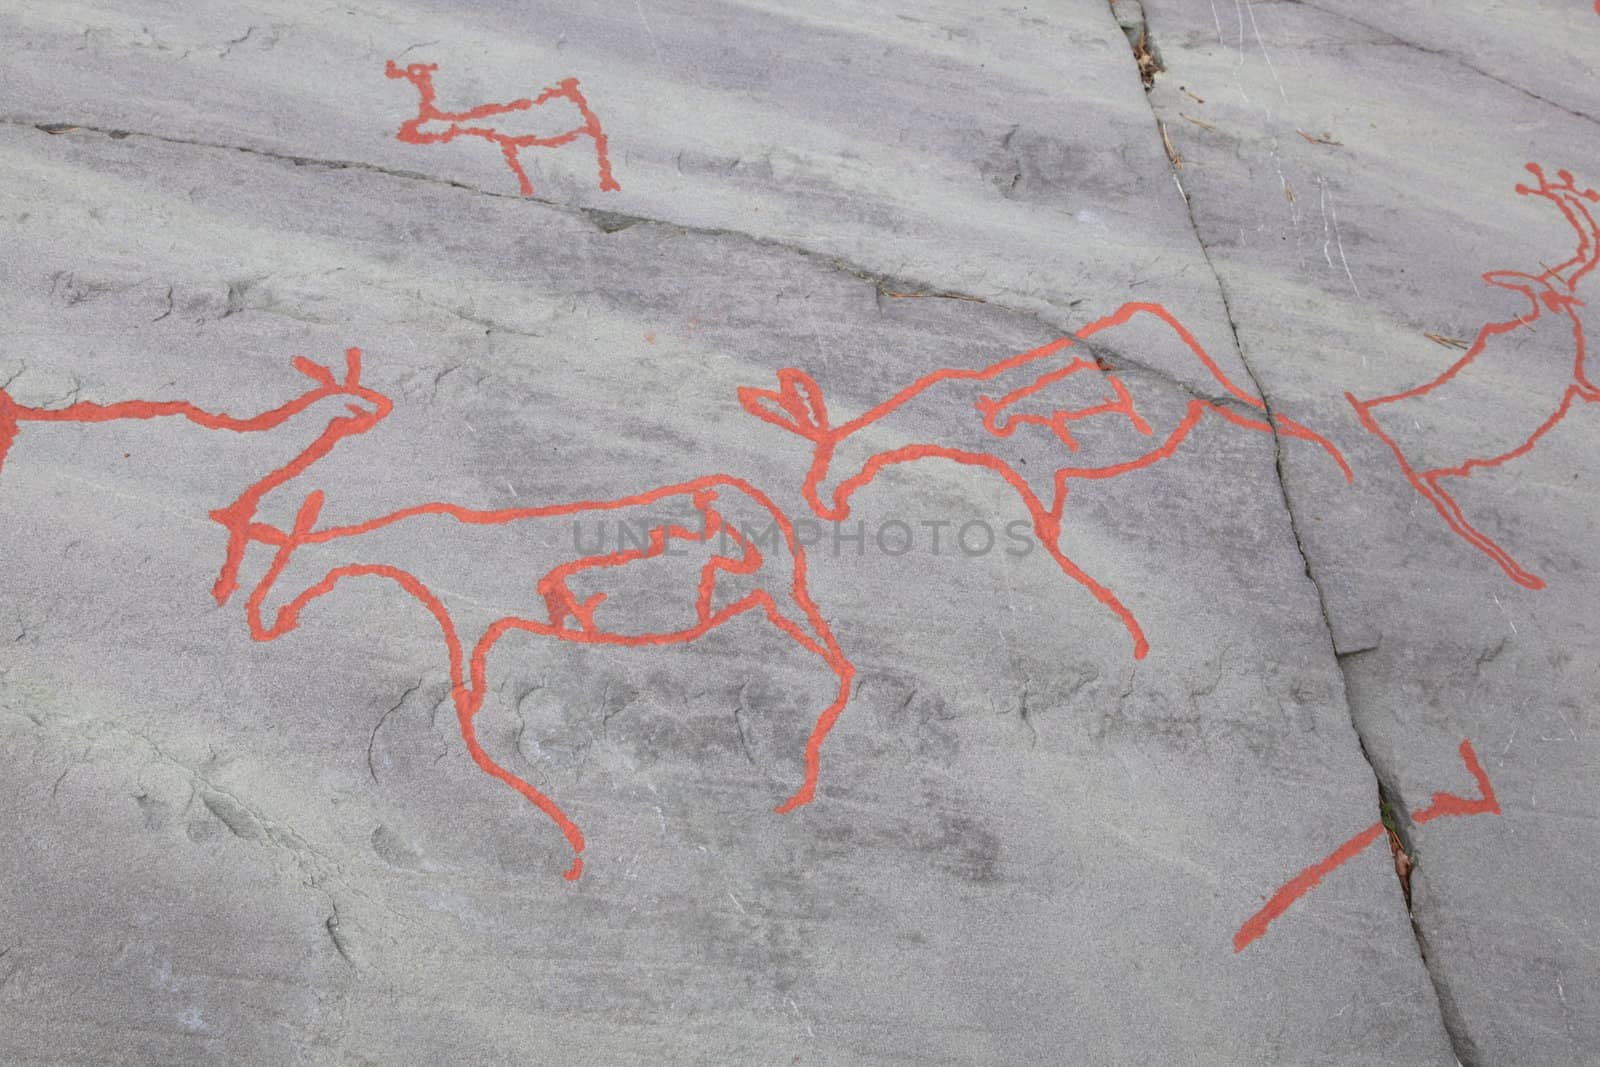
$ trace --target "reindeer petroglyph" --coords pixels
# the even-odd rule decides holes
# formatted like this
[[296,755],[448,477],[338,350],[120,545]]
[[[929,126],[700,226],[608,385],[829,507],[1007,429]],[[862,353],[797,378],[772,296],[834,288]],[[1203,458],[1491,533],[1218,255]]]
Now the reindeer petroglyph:
[[[993,470],[1018,494],[1032,519],[1035,536],[1062,571],[1118,616],[1133,639],[1135,658],[1144,658],[1149,644],[1133,613],[1111,590],[1081,569],[1061,547],[1063,511],[1074,479],[1107,479],[1148,467],[1171,456],[1208,412],[1235,426],[1312,442],[1329,452],[1348,481],[1352,474],[1337,449],[1326,439],[1281,414],[1267,412],[1264,402],[1237,385],[1221,370],[1188,329],[1158,303],[1130,303],[1075,334],[977,369],[941,368],[923,376],[855,418],[834,426],[815,380],[795,367],[780,371],[778,390],[740,388],[738,397],[748,413],[812,442],[813,456],[802,486],[803,496],[820,518],[837,521],[849,516],[852,496],[888,466],[925,459],[942,459]],[[1097,357],[1069,351],[1080,343],[1086,346],[1137,316],[1145,316],[1164,325],[1228,394],[1225,400],[1191,398],[1178,422],[1161,437],[1136,408],[1130,388]],[[960,444],[910,439],[884,448],[891,415],[935,388],[951,390],[976,413],[950,422],[952,433],[963,431]],[[1111,420],[1124,440],[1141,440],[1132,458],[1107,459],[1086,453],[1072,432],[1072,424],[1089,419]],[[1024,471],[1000,451],[1024,428],[1053,440],[1057,462],[1046,471]],[[1075,408],[1051,404],[1051,389],[1069,381],[1099,385],[1096,399]],[[972,446],[974,423],[985,442],[982,448]],[[975,382],[989,391],[970,397]]]
[[[401,68],[391,59],[385,70],[388,78],[409,81],[419,93],[418,115],[403,122],[395,137],[403,142],[416,145],[445,144],[463,136],[476,138],[496,144],[517,180],[522,196],[533,196],[533,186],[518,156],[523,147],[559,148],[587,135],[592,140],[598,161],[599,187],[603,192],[621,190],[611,171],[606,134],[579,87],[578,78],[566,78],[532,98],[520,98],[506,103],[486,103],[460,111],[448,111],[437,108],[433,76],[438,64],[413,63]],[[486,120],[509,116],[523,116],[559,100],[575,106],[582,120],[576,127],[550,136],[508,133],[502,125],[488,124]]]

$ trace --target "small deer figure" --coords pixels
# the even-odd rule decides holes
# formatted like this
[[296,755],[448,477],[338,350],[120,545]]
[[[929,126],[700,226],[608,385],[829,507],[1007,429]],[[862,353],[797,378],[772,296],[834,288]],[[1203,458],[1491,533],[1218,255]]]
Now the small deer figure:
[[[1517,195],[1539,197],[1556,208],[1577,239],[1576,251],[1566,260],[1537,274],[1498,269],[1481,275],[1487,285],[1520,294],[1526,309],[1511,319],[1483,324],[1464,354],[1435,378],[1409,390],[1364,401],[1345,393],[1365,428],[1388,445],[1408,482],[1433,506],[1450,529],[1495,562],[1512,581],[1529,589],[1543,589],[1545,581],[1522,566],[1509,552],[1470,522],[1450,489],[1480,469],[1493,469],[1527,454],[1579,403],[1600,402],[1600,392],[1589,375],[1588,348],[1577,285],[1600,264],[1600,227],[1592,204],[1600,201],[1600,191],[1578,188],[1572,174],[1562,169],[1551,182],[1538,164],[1525,165],[1538,184],[1515,186]],[[1472,423],[1484,454],[1465,456],[1426,431],[1407,433],[1437,411],[1447,420],[1471,419],[1470,403],[1494,403],[1494,417]],[[1536,340],[1532,324],[1548,316],[1555,319],[1555,337],[1571,339],[1571,367],[1532,357],[1517,342]],[[1527,390],[1546,389],[1548,407],[1500,407],[1495,390],[1514,380]]]
[[[517,178],[522,196],[532,197],[534,188],[520,161],[519,151],[529,147],[558,148],[587,135],[592,140],[597,154],[600,190],[617,192],[621,188],[613,176],[608,156],[607,137],[574,78],[567,78],[533,98],[523,98],[505,103],[487,103],[461,111],[443,111],[436,106],[433,79],[438,64],[413,63],[401,68],[391,59],[386,65],[387,78],[408,80],[419,93],[419,114],[403,123],[395,136],[402,142],[416,145],[449,143],[459,137],[476,137],[498,145],[509,168]],[[512,135],[482,121],[498,116],[528,112],[556,100],[566,100],[576,107],[583,120],[579,127],[545,138],[534,134]]]
[[[1332,443],[1283,415],[1267,412],[1265,404],[1230,380],[1195,338],[1165,307],[1151,303],[1130,303],[1077,333],[977,369],[943,368],[931,372],[855,418],[836,426],[831,422],[817,382],[797,368],[780,370],[778,390],[742,388],[737,393],[746,412],[812,442],[812,461],[802,486],[803,496],[820,518],[836,521],[849,516],[851,497],[889,465],[941,458],[994,471],[1017,493],[1032,519],[1037,540],[1063,572],[1118,616],[1134,641],[1134,658],[1143,659],[1149,643],[1133,614],[1112,591],[1082,570],[1060,547],[1061,526],[1069,485],[1075,479],[1106,479],[1148,467],[1171,456],[1208,411],[1235,426],[1310,441],[1328,451],[1349,481],[1350,469]],[[1130,388],[1096,356],[1061,356],[1079,342],[1086,344],[1139,315],[1149,316],[1166,327],[1230,395],[1226,402],[1196,397],[1188,402],[1180,420],[1152,448],[1136,443],[1158,435],[1137,409]],[[897,411],[935,388],[954,392],[956,403],[969,403],[978,417],[949,425],[949,441],[904,439],[884,447],[895,435],[886,423]],[[1141,451],[1131,458],[1087,455],[1069,425],[1091,418],[1107,422]],[[1046,470],[1030,470],[1044,484],[1032,485],[1009,443],[1025,426],[1054,444],[1055,464]],[[1067,384],[1101,390],[1089,404],[1062,407],[1050,401],[1051,390]],[[971,396],[974,384],[1000,388]]]

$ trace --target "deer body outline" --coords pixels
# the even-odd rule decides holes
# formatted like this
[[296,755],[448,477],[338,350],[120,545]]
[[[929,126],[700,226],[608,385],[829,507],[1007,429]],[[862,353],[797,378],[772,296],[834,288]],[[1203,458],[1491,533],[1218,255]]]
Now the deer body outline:
[[[801,489],[806,501],[820,518],[836,522],[849,516],[851,497],[889,466],[933,457],[994,471],[1017,493],[1031,518],[1037,540],[1060,569],[1118,617],[1133,640],[1135,659],[1143,659],[1149,643],[1132,611],[1108,588],[1079,567],[1059,545],[1070,483],[1075,479],[1106,479],[1142,469],[1171,456],[1208,411],[1239,427],[1311,441],[1329,452],[1349,482],[1353,477],[1341,454],[1329,441],[1285,416],[1267,410],[1265,403],[1234,383],[1179,320],[1159,304],[1133,301],[1075,333],[978,369],[942,368],[923,376],[852,420],[832,426],[817,382],[796,367],[780,370],[778,390],[739,388],[740,404],[755,417],[811,441],[815,450]],[[1152,440],[1152,446],[1136,457],[1111,463],[1068,463],[1055,468],[1048,493],[1038,491],[1014,465],[993,452],[919,441],[877,452],[849,464],[850,474],[829,478],[841,443],[881,421],[937,384],[956,381],[987,383],[1014,377],[1025,383],[997,397],[979,396],[974,406],[984,432],[996,441],[1013,436],[1021,425],[1046,427],[1070,456],[1080,449],[1070,430],[1071,422],[1096,417],[1125,418],[1129,432]],[[1096,357],[1076,357],[1054,366],[1052,358],[1106,330],[1128,323],[1136,315],[1148,315],[1166,326],[1235,401],[1260,414],[1246,414],[1217,401],[1193,397],[1176,427],[1156,443],[1154,430],[1137,411],[1129,388]],[[1112,393],[1085,407],[1053,410],[1047,415],[1018,413],[1015,405],[1056,383],[1082,373],[1102,374]]]
[[[447,649],[452,696],[461,737],[478,768],[520,793],[556,825],[572,850],[574,860],[564,876],[573,881],[581,875],[586,842],[582,831],[553,798],[492,758],[479,742],[474,722],[487,697],[487,660],[498,641],[519,632],[592,645],[655,646],[687,644],[747,614],[760,613],[793,643],[822,659],[839,684],[835,696],[819,715],[805,745],[803,785],[775,810],[782,815],[814,800],[822,745],[849,700],[854,670],[811,597],[807,583],[805,552],[787,516],[762,492],[742,480],[724,475],[712,475],[619,498],[526,508],[482,510],[441,502],[416,505],[359,523],[316,528],[324,497],[319,490],[308,494],[288,532],[259,522],[249,526],[249,539],[275,548],[274,561],[248,598],[246,616],[252,636],[259,641],[278,640],[297,628],[303,610],[350,578],[375,577],[391,582],[421,604],[439,628]],[[576,556],[538,576],[532,589],[545,610],[540,614],[510,614],[499,617],[469,642],[442,597],[413,572],[388,562],[366,560],[332,566],[316,576],[321,564],[312,564],[310,581],[296,581],[273,612],[266,605],[297,553],[308,547],[349,551],[364,536],[422,518],[447,518],[464,525],[498,526],[527,520],[606,513],[668,501],[687,501],[702,521],[699,529],[668,522],[651,529],[645,546]],[[693,595],[694,621],[677,629],[628,632],[595,622],[604,594],[581,598],[572,588],[574,581],[590,574],[663,557],[675,542],[709,547],[713,540],[734,550],[713,553],[701,567]],[[722,576],[753,576],[773,563],[749,534],[726,520],[718,502],[726,497],[753,506],[770,517],[769,537],[788,554],[788,587],[781,596],[762,584],[718,607],[714,598]]]
[[[1557,208],[1578,239],[1574,255],[1538,274],[1498,269],[1481,275],[1487,285],[1519,294],[1526,302],[1527,312],[1507,320],[1483,324],[1462,356],[1433,379],[1405,391],[1364,400],[1345,394],[1365,429],[1383,441],[1392,452],[1405,478],[1436,510],[1452,531],[1495,562],[1514,583],[1533,590],[1544,588],[1545,581],[1522,566],[1506,549],[1473,525],[1449,489],[1446,479],[1467,479],[1477,470],[1492,469],[1526,455],[1580,403],[1600,403],[1600,390],[1589,377],[1587,342],[1584,325],[1576,310],[1585,304],[1576,294],[1579,283],[1600,264],[1600,224],[1590,203],[1600,202],[1600,191],[1578,188],[1571,172],[1561,170],[1553,183],[1537,163],[1525,165],[1538,184],[1514,186],[1518,195],[1542,198]],[[1383,426],[1381,409],[1388,405],[1416,402],[1437,393],[1448,401],[1450,388],[1469,381],[1466,375],[1495,342],[1526,328],[1547,315],[1566,318],[1573,345],[1572,370],[1549,411],[1533,411],[1518,431],[1520,440],[1487,456],[1456,456],[1461,462],[1426,466],[1412,454],[1419,445],[1404,446],[1396,437],[1396,428]]]
[[[447,144],[462,136],[482,139],[498,146],[508,167],[518,180],[521,196],[532,197],[534,188],[519,158],[520,149],[531,147],[558,148],[587,135],[595,146],[601,191],[619,191],[621,187],[612,175],[606,135],[574,78],[566,78],[532,98],[522,98],[504,103],[486,103],[461,111],[446,111],[437,107],[433,76],[439,65],[415,63],[402,67],[389,59],[385,71],[387,78],[411,82],[419,94],[418,115],[403,122],[395,138],[412,145]],[[526,112],[562,98],[575,106],[583,119],[579,126],[548,138],[530,134],[513,137],[483,122],[496,116]],[[443,123],[442,131],[426,131],[422,128],[429,123]]]

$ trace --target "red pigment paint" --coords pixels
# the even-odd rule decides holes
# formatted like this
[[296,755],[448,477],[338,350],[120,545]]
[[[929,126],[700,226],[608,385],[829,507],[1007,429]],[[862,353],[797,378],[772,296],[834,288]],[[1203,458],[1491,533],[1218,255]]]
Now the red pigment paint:
[[[1208,410],[1235,426],[1311,441],[1327,451],[1350,482],[1352,474],[1339,451],[1326,439],[1282,415],[1267,413],[1264,403],[1231,381],[1183,324],[1158,303],[1129,303],[1077,333],[980,369],[938,368],[856,418],[836,427],[830,424],[818,383],[797,368],[780,370],[778,390],[740,388],[737,395],[747,412],[815,443],[814,459],[802,487],[806,500],[820,517],[838,522],[849,515],[849,498],[888,466],[933,457],[993,470],[1013,488],[1032,517],[1036,537],[1062,571],[1118,616],[1133,639],[1135,659],[1145,658],[1149,643],[1133,614],[1112,591],[1085,573],[1058,546],[1069,483],[1074,479],[1105,479],[1148,467],[1171,456]],[[1054,471],[1052,500],[1047,506],[1016,468],[994,454],[919,442],[874,454],[838,485],[828,500],[818,494],[840,442],[884,419],[934,385],[948,381],[985,382],[1036,361],[1044,361],[1080,341],[1089,342],[1100,332],[1126,323],[1139,313],[1152,316],[1165,324],[1230,395],[1265,417],[1252,418],[1221,404],[1199,398],[1189,401],[1184,418],[1166,439],[1135,460],[1104,466],[1061,466]],[[1129,388],[1096,359],[1081,357],[1041,372],[1037,379],[998,398],[980,397],[975,405],[985,431],[998,438],[1012,437],[1018,426],[1031,424],[1047,428],[1070,454],[1079,451],[1068,424],[1081,419],[1109,416],[1125,419],[1131,432],[1150,438],[1154,431],[1137,412]],[[1099,404],[1079,409],[1055,411],[1048,416],[1006,412],[1009,407],[1055,383],[1079,373],[1102,374],[1111,391]]]
[[[1263,907],[1240,927],[1233,939],[1234,951],[1239,952],[1266,933],[1268,925],[1279,917],[1295,902],[1320,883],[1324,877],[1385,835],[1383,824],[1379,821],[1358,833],[1325,858],[1308,867],[1278,889]],[[1485,814],[1499,815],[1501,811],[1489,781],[1468,740],[1463,740],[1459,748],[1463,763],[1476,782],[1480,796],[1471,799],[1448,793],[1435,792],[1428,806],[1413,813],[1412,820],[1419,825],[1440,817]]]
[[284,404],[248,418],[239,418],[218,412],[210,412],[184,401],[124,401],[105,405],[84,401],[53,410],[19,405],[4,390],[0,390],[0,471],[23,422],[90,423],[177,417],[204,428],[244,434],[269,432],[326,398],[344,398],[343,412],[331,418],[313,442],[290,462],[248,487],[234,502],[209,514],[230,533],[226,556],[213,591],[218,603],[225,603],[237,586],[237,573],[246,546],[247,532],[262,497],[271,489],[300,474],[326,455],[343,438],[365,432],[388,415],[392,406],[388,397],[360,385],[361,351],[353,347],[347,351],[347,370],[342,382],[328,368],[297,355],[291,365],[314,383],[311,389]]
[[[1571,173],[1558,170],[1556,182],[1549,181],[1540,165],[1529,163],[1525,167],[1537,180],[1537,186],[1516,185],[1517,195],[1541,197],[1557,208],[1578,239],[1575,254],[1558,265],[1533,274],[1507,270],[1490,271],[1481,276],[1487,284],[1521,294],[1528,302],[1528,312],[1511,320],[1484,324],[1462,357],[1432,380],[1401,393],[1364,400],[1345,394],[1366,429],[1388,445],[1408,482],[1430,503],[1453,532],[1494,561],[1512,581],[1529,589],[1542,589],[1546,582],[1523,567],[1500,545],[1472,525],[1442,481],[1469,478],[1476,469],[1497,467],[1532,451],[1540,439],[1564,419],[1577,401],[1600,402],[1600,392],[1587,376],[1585,331],[1576,309],[1583,304],[1575,295],[1578,282],[1600,263],[1600,226],[1589,204],[1600,200],[1600,193],[1593,189],[1579,190]],[[1557,319],[1557,327],[1571,331],[1574,355],[1571,381],[1521,443],[1497,455],[1465,458],[1457,466],[1416,469],[1400,443],[1381,424],[1379,409],[1384,405],[1421,397],[1468,372],[1492,338],[1527,328],[1547,314]]]
[[[420,94],[418,116],[403,122],[396,136],[398,140],[412,145],[445,144],[463,136],[479,138],[496,144],[517,180],[523,196],[533,196],[533,187],[519,159],[520,149],[531,147],[556,148],[572,143],[582,136],[588,136],[594,144],[598,161],[599,187],[602,191],[619,191],[621,187],[614,179],[609,161],[607,139],[599,121],[579,88],[577,78],[566,78],[533,98],[522,98],[506,103],[488,103],[461,111],[443,111],[436,106],[433,76],[438,64],[413,63],[401,68],[391,59],[386,66],[386,77],[410,81]],[[576,106],[583,119],[581,126],[552,137],[541,137],[534,135],[512,136],[500,132],[491,125],[478,125],[481,121],[496,116],[531,110],[558,99],[568,101]],[[423,133],[421,127],[430,120],[446,123],[448,128],[438,133]]]
[[[438,624],[446,647],[460,733],[474,762],[485,772],[520,793],[560,828],[575,856],[565,877],[572,881],[580,876],[585,839],[579,827],[553,799],[514,772],[496,763],[478,743],[474,722],[486,697],[487,658],[499,639],[516,631],[582,644],[642,647],[687,644],[750,612],[759,612],[799,647],[822,658],[839,682],[835,696],[818,717],[806,744],[804,782],[776,811],[784,814],[815,799],[822,744],[847,702],[854,671],[807,591],[805,555],[788,518],[767,496],[741,480],[724,475],[711,475],[622,498],[526,508],[478,510],[441,502],[425,503],[355,524],[316,529],[324,494],[311,492],[288,533],[260,523],[249,526],[249,539],[277,547],[274,563],[247,601],[247,618],[252,636],[261,641],[277,639],[296,628],[303,609],[348,578],[367,576],[388,579],[420,603]],[[502,616],[471,641],[465,640],[442,599],[412,572],[386,562],[334,566],[312,583],[291,594],[269,624],[263,617],[262,606],[301,546],[341,543],[421,517],[448,517],[466,525],[502,526],[524,520],[600,514],[677,498],[689,505],[700,518],[699,529],[666,522],[651,529],[645,547],[590,555],[559,565],[538,578],[533,586],[545,606],[541,616]],[[599,569],[618,568],[668,554],[670,542],[707,545],[715,539],[726,548],[702,565],[696,587],[683,593],[693,604],[695,622],[676,630],[630,633],[598,626],[593,618],[605,594],[580,599],[571,591],[570,580]],[[763,510],[781,533],[793,565],[784,574],[781,559],[767,559],[751,539],[728,522],[715,505],[723,497],[740,497]],[[719,575],[760,575],[764,584],[722,607],[713,608]],[[799,617],[788,615],[772,589],[785,591]]]

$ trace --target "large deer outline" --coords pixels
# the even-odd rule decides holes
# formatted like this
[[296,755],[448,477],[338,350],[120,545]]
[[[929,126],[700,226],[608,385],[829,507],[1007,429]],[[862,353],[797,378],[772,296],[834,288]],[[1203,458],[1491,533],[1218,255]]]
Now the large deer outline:
[[[1066,337],[978,369],[941,368],[919,378],[893,396],[843,424],[832,426],[817,382],[798,368],[781,369],[777,391],[743,387],[737,393],[746,412],[814,443],[813,459],[801,488],[805,499],[820,518],[837,522],[849,516],[851,497],[890,465],[937,457],[994,471],[1018,494],[1032,519],[1036,537],[1060,569],[1118,617],[1133,640],[1136,660],[1148,653],[1148,641],[1133,613],[1110,589],[1086,573],[1060,548],[1061,525],[1070,482],[1075,479],[1107,479],[1148,467],[1172,455],[1208,411],[1239,427],[1314,442],[1332,456],[1349,482],[1353,476],[1341,454],[1328,440],[1281,414],[1268,411],[1264,402],[1232,382],[1180,320],[1159,304],[1134,302]],[[1105,465],[1064,465],[1055,470],[1048,504],[1011,463],[992,453],[931,443],[913,443],[873,454],[826,492],[820,491],[842,442],[879,422],[935,385],[950,381],[991,382],[1022,368],[1039,371],[1035,378],[997,398],[980,396],[975,405],[985,431],[996,439],[1011,437],[1019,426],[1032,424],[1048,428],[1069,454],[1080,448],[1068,429],[1071,422],[1101,415],[1125,417],[1132,432],[1148,438],[1155,432],[1135,409],[1128,387],[1094,356],[1077,357],[1051,368],[1050,358],[1142,313],[1163,322],[1234,400],[1261,414],[1246,415],[1222,402],[1196,397],[1187,402],[1183,418],[1161,443],[1134,459]],[[1048,416],[1009,412],[1010,407],[1053,384],[1080,373],[1102,373],[1113,394],[1086,408],[1053,410]]]
[[[1541,166],[1530,162],[1525,167],[1537,181],[1537,186],[1515,185],[1517,195],[1539,197],[1555,205],[1578,238],[1574,256],[1537,274],[1498,269],[1481,275],[1487,285],[1521,294],[1527,302],[1527,313],[1508,320],[1483,324],[1465,353],[1435,378],[1408,390],[1363,401],[1345,393],[1365,429],[1388,445],[1408,482],[1432,505],[1452,531],[1495,562],[1512,581],[1529,589],[1542,589],[1546,582],[1522,566],[1507,550],[1472,524],[1444,483],[1446,478],[1467,479],[1478,469],[1492,469],[1531,452],[1542,437],[1555,428],[1578,402],[1600,402],[1600,389],[1587,377],[1585,330],[1575,310],[1584,304],[1576,295],[1577,284],[1600,263],[1600,224],[1587,204],[1600,201],[1600,191],[1578,188],[1571,172],[1558,170],[1556,182],[1550,182]],[[1421,398],[1461,379],[1496,338],[1531,326],[1547,313],[1568,319],[1574,344],[1573,375],[1551,411],[1529,413],[1536,423],[1520,443],[1493,456],[1464,458],[1459,464],[1420,469],[1379,418],[1379,409],[1388,404]]]
[[[514,789],[546,815],[563,834],[575,857],[564,877],[573,881],[581,875],[586,841],[581,830],[553,798],[492,758],[479,742],[474,721],[487,695],[487,658],[498,641],[517,631],[582,644],[641,647],[687,644],[749,613],[758,612],[800,647],[822,659],[838,681],[837,694],[819,715],[805,745],[803,785],[775,810],[784,814],[814,800],[820,769],[821,746],[847,704],[855,671],[808,592],[805,553],[788,517],[762,492],[742,480],[724,475],[712,475],[620,498],[524,508],[480,510],[443,502],[422,503],[362,522],[316,529],[324,498],[320,490],[309,493],[288,532],[260,522],[249,526],[249,539],[276,547],[274,562],[247,600],[246,615],[253,638],[263,641],[277,640],[297,628],[304,609],[348,579],[373,576],[392,582],[420,603],[438,625],[446,646],[459,731],[473,761],[481,770]],[[268,622],[264,608],[295,554],[308,547],[343,548],[365,536],[422,517],[447,517],[465,525],[497,526],[526,520],[605,513],[654,504],[684,497],[701,518],[700,529],[665,522],[651,529],[644,547],[587,555],[556,566],[537,579],[533,588],[546,607],[542,618],[512,614],[493,621],[469,647],[443,598],[413,572],[383,561],[336,565],[285,599]],[[714,553],[702,566],[694,594],[694,623],[675,630],[628,633],[595,623],[604,593],[581,599],[571,589],[572,580],[588,572],[621,567],[670,554],[672,542],[708,545],[714,540],[735,554]],[[800,616],[792,617],[770,589],[760,586],[719,608],[714,605],[720,575],[754,575],[770,563],[752,536],[728,522],[716,504],[724,495],[753,504],[769,517],[792,564],[786,594]]]

